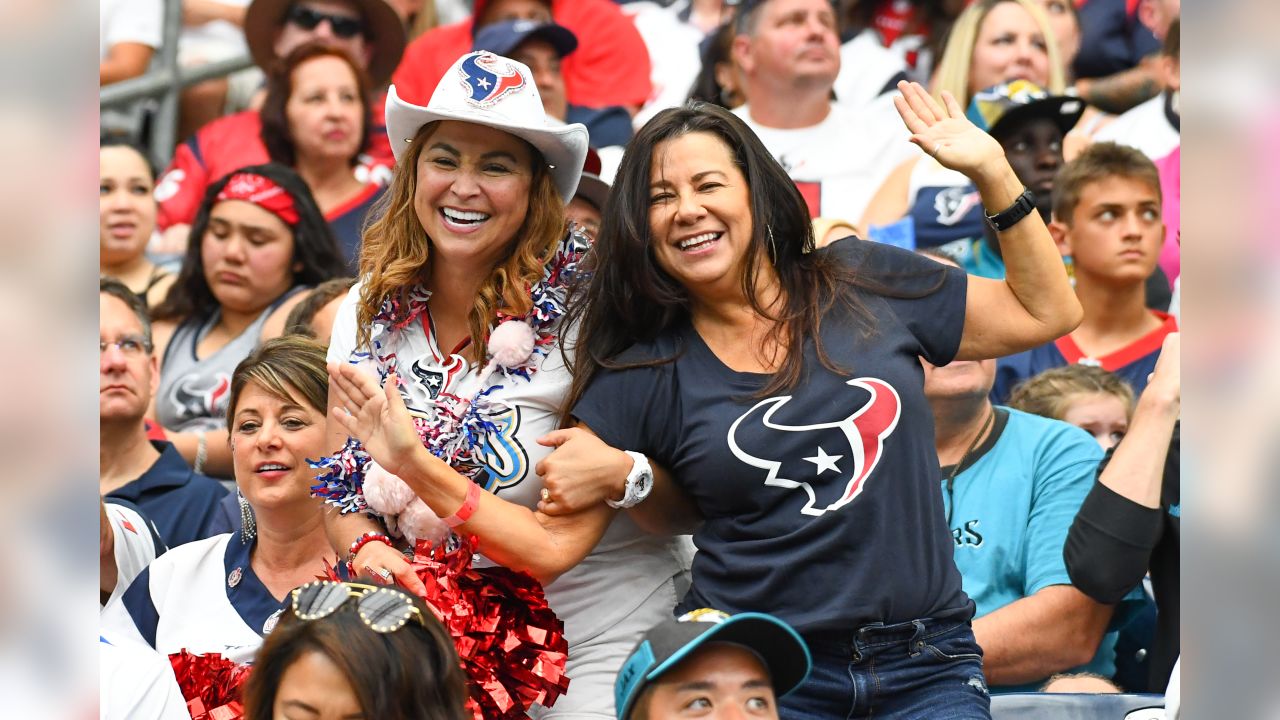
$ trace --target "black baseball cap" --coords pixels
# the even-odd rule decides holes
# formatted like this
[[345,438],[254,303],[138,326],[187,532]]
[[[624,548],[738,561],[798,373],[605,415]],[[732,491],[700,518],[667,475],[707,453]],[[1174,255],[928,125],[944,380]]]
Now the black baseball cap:
[[545,40],[556,52],[562,58],[576,50],[578,43],[576,36],[570,29],[553,22],[541,22],[534,20],[513,20],[486,25],[475,34],[472,51],[485,50],[498,55],[507,56],[511,51],[530,38]]
[[784,696],[804,682],[811,670],[811,658],[807,646],[798,633],[782,620],[768,614],[749,612],[732,615],[713,609],[700,609],[661,623],[650,629],[625,661],[615,681],[615,707],[619,720],[625,720],[646,687],[709,642],[723,642],[742,646],[754,652],[764,663],[770,674],[776,696]]

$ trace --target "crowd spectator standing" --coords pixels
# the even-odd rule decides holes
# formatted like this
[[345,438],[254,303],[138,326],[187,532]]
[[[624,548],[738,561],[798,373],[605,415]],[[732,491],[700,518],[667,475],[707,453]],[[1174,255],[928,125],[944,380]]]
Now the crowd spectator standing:
[[1098,365],[1123,377],[1140,395],[1155,365],[1165,336],[1177,330],[1177,320],[1169,314],[1147,308],[1146,285],[1155,270],[1164,233],[1158,172],[1152,162],[1135,149],[1110,143],[1094,143],[1060,171],[1054,187],[1051,230],[1063,256],[1070,257],[1076,292],[1085,311],[1081,326],[1052,343],[1000,360],[992,398],[1003,403],[1017,383],[1052,367],[1081,362]]
[[109,500],[118,499],[132,503],[153,520],[165,545],[176,546],[209,536],[218,502],[228,492],[219,482],[194,471],[171,443],[149,440],[144,421],[156,390],[159,372],[153,344],[150,320],[143,302],[118,281],[103,278],[100,285],[100,494]]
[[889,171],[907,157],[918,155],[899,120],[885,104],[880,110],[846,108],[831,96],[841,65],[834,11],[826,0],[763,0],[745,5],[736,17],[736,35],[732,49],[734,62],[741,69],[746,103],[733,111],[743,119],[795,181],[814,218],[827,217],[853,222],[860,219],[869,199]]

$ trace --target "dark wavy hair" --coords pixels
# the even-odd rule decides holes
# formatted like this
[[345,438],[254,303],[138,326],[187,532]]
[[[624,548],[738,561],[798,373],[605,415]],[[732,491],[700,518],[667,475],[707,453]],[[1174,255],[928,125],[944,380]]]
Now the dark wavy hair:
[[152,313],[154,320],[183,320],[195,316],[206,317],[219,307],[219,302],[212,292],[206,280],[201,248],[204,235],[208,229],[211,209],[217,203],[216,198],[233,175],[243,173],[260,175],[279,185],[292,197],[300,220],[293,226],[293,253],[291,264],[302,267],[294,272],[294,284],[312,286],[345,273],[346,268],[342,253],[306,183],[291,168],[275,163],[239,168],[211,184],[205,194],[192,225],[186,253],[178,276],[163,302]]
[[368,144],[371,124],[370,82],[364,69],[357,65],[347,53],[341,49],[316,43],[307,43],[296,48],[273,67],[267,79],[267,93],[260,112],[261,124],[260,136],[272,161],[295,167],[297,160],[295,143],[289,125],[286,108],[290,97],[293,93],[293,73],[297,67],[310,60],[322,57],[334,57],[343,61],[352,71],[356,79],[358,94],[362,109],[359,143],[356,151],[349,160],[352,166],[357,165],[359,155]]
[[[677,356],[624,363],[616,359],[625,349],[675,328],[689,315],[690,299],[686,288],[657,265],[649,221],[650,175],[654,150],[659,143],[693,133],[710,133],[726,145],[748,184],[753,231],[747,253],[758,260],[746,264],[740,284],[754,311],[775,323],[769,334],[776,347],[785,348],[785,359],[758,396],[765,396],[796,385],[803,375],[803,345],[812,338],[820,363],[834,372],[846,372],[828,357],[819,336],[822,320],[832,309],[842,309],[867,335],[875,331],[875,323],[856,293],[858,287],[893,296],[894,290],[860,276],[830,252],[814,252],[815,239],[807,206],[792,180],[743,121],[720,106],[692,101],[681,107],[668,109],[655,116],[633,138],[619,168],[594,246],[588,281],[576,288],[566,318],[578,326],[578,337],[568,361],[575,375],[565,409],[570,411],[599,370],[654,365],[672,361]],[[772,263],[782,290],[780,301],[767,309],[756,294],[757,279],[764,262]]]
[[449,633],[419,598],[411,598],[425,622],[408,621],[402,628],[388,633],[376,633],[365,625],[352,598],[331,615],[306,622],[297,618],[290,607],[260,647],[244,691],[245,720],[270,720],[280,682],[288,668],[308,652],[319,652],[335,664],[347,678],[361,706],[362,717],[383,720],[469,720],[471,715],[466,709],[466,680]]

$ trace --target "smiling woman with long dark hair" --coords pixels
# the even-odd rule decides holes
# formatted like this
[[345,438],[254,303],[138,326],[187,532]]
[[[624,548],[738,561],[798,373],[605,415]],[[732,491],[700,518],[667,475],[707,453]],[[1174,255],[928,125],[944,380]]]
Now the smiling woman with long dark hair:
[[919,85],[902,83],[895,102],[916,144],[944,165],[972,178],[991,213],[1010,269],[1006,282],[974,278],[911,252],[850,237],[817,250],[804,201],[783,170],[740,118],[703,103],[663,111],[639,131],[621,163],[594,250],[598,254],[583,304],[571,305],[571,319],[578,320],[571,413],[611,446],[637,449],[668,469],[705,520],[696,532],[692,585],[676,612],[705,607],[776,614],[805,635],[816,661],[809,680],[781,702],[784,718],[865,716],[989,718],[980,654],[970,624],[974,606],[962,590],[938,487],[930,408],[924,396],[920,356],[940,365],[958,358],[991,358],[1059,336],[1078,324],[1081,313],[1052,240],[995,140],[969,122],[953,96],[938,104]]

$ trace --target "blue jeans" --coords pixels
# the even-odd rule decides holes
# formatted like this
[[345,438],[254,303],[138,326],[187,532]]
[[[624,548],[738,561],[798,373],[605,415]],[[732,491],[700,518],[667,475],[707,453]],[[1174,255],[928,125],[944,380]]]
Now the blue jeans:
[[982,670],[982,654],[968,622],[924,620],[888,625],[878,623],[861,628],[853,633],[815,633],[806,636],[814,661],[813,671],[805,684],[779,702],[781,720],[833,720],[841,718],[890,718],[944,720],[990,719],[990,700]]

